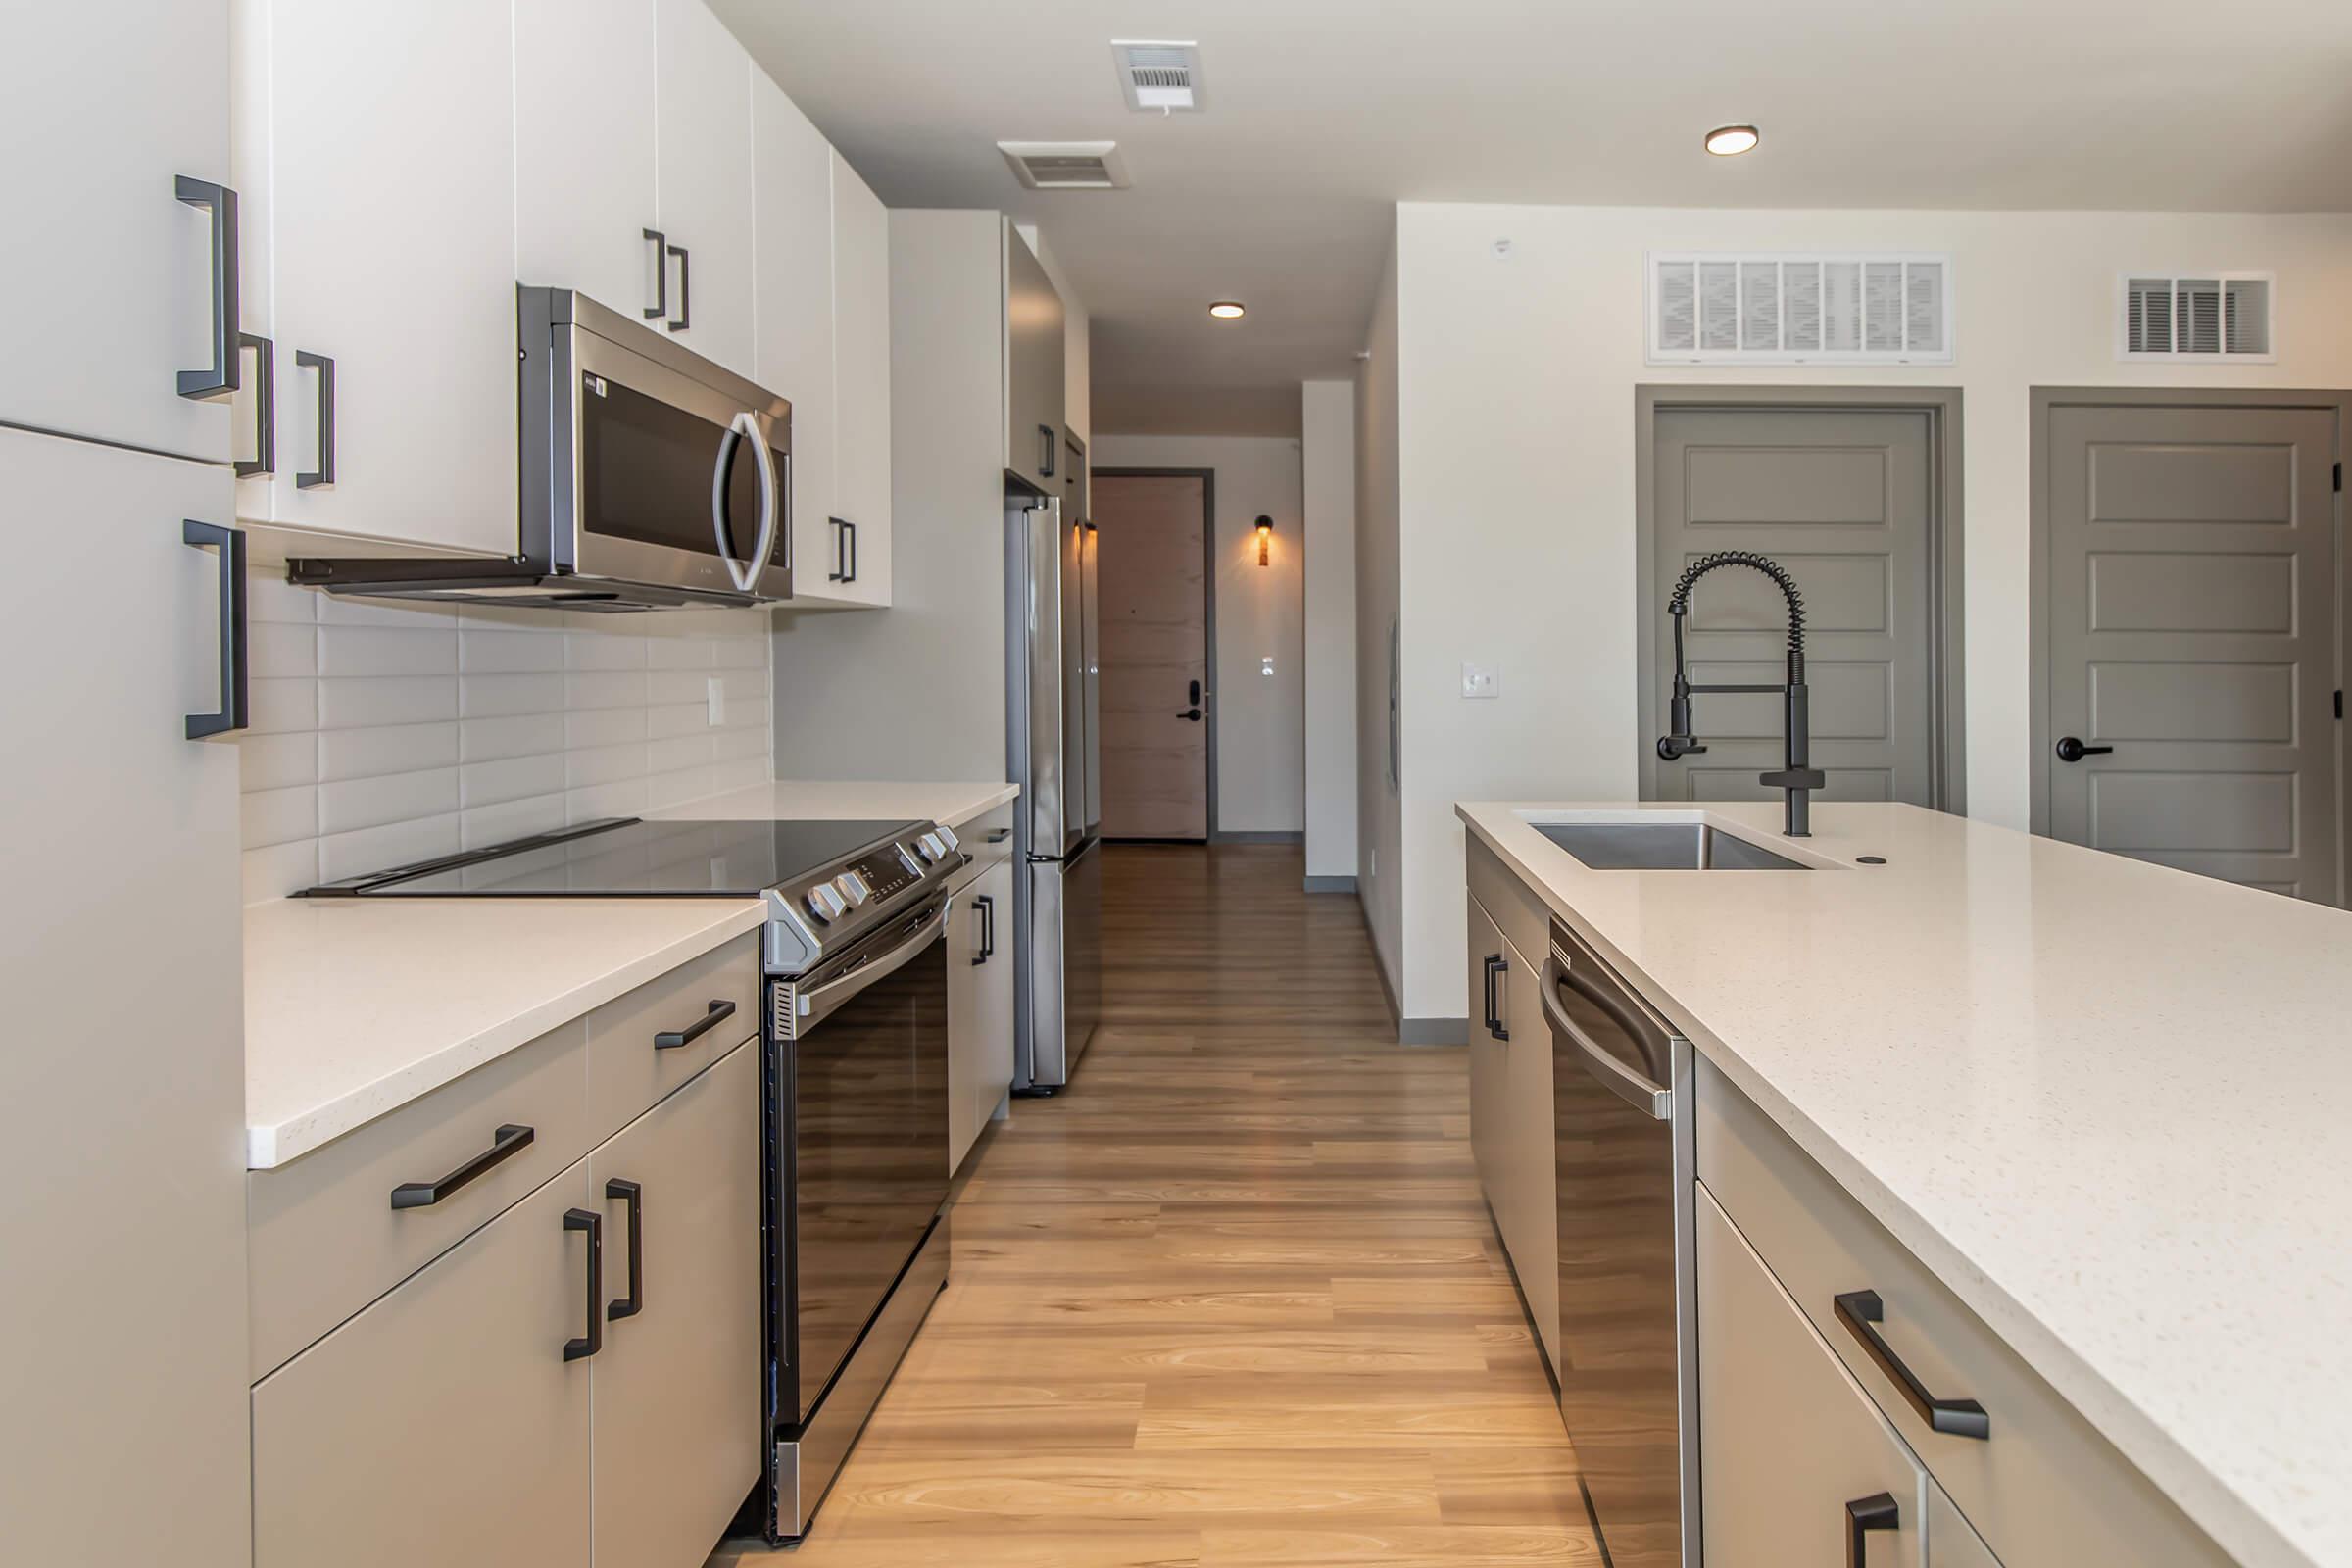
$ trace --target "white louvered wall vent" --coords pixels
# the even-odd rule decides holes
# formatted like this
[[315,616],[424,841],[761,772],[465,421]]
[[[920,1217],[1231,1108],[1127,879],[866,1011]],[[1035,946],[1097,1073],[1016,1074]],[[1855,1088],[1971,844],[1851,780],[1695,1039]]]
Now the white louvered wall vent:
[[2155,272],[2133,272],[2120,278],[2117,342],[2119,360],[2274,362],[2273,323],[2274,275],[2266,273],[2219,272],[2176,276]]
[[1652,253],[1649,258],[1648,361],[1661,364],[1944,364],[1953,361],[1952,267],[1948,256],[1902,254],[1788,254]]
[[1167,113],[1198,111],[1203,107],[1204,95],[1198,43],[1191,40],[1111,40],[1123,97],[1132,110]]
[[1115,142],[1000,142],[996,145],[1026,188],[1041,190],[1102,190],[1130,188],[1132,181]]

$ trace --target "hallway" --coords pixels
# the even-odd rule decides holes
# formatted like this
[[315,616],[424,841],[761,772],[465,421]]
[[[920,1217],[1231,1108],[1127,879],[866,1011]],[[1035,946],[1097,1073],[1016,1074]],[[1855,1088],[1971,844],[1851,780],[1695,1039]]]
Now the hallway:
[[1105,865],[1106,1019],[1064,1098],[1015,1102],[956,1205],[953,1278],[798,1556],[802,1568],[964,1565],[1598,1564],[1552,1395],[1479,1195],[1469,1148],[1464,1053],[1396,1047],[1355,902],[1303,895],[1296,847],[1107,847]]

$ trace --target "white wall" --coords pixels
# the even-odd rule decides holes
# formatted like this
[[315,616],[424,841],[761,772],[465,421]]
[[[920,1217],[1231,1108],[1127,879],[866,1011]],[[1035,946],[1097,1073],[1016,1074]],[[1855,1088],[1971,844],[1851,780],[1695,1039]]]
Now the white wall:
[[[1286,438],[1102,435],[1090,446],[1092,467],[1213,468],[1216,646],[1212,676],[1218,748],[1216,828],[1222,832],[1302,832],[1304,825],[1303,568],[1305,562],[1299,443]],[[1259,566],[1253,522],[1261,513],[1274,520],[1268,566]],[[1273,659],[1273,674],[1262,674],[1261,660]]]
[[[1964,392],[1966,747],[1971,813],[2022,828],[2029,817],[2028,658],[2029,389],[2037,385],[2134,384],[2352,387],[2352,217],[2052,213],[1699,211],[1401,204],[1398,222],[1401,573],[1406,668],[1405,873],[1417,896],[1407,916],[1402,1005],[1408,1017],[1461,1017],[1467,1009],[1461,961],[1461,832],[1451,803],[1467,798],[1633,796],[1638,753],[1662,705],[1636,687],[1634,386],[1644,381],[1958,385]],[[1643,363],[1643,257],[1646,250],[1878,249],[1949,252],[1954,256],[1956,364],[1912,369],[1669,368]],[[2222,368],[2120,365],[2113,355],[2116,275],[2136,269],[2245,269],[2278,272],[2278,364]],[[1463,660],[1500,667],[1501,700],[1464,703],[1457,694]]]
[[[1392,244],[1367,329],[1355,389],[1357,541],[1356,568],[1358,885],[1368,928],[1393,1000],[1402,999],[1403,914],[1402,893],[1407,866],[1402,842],[1402,797],[1390,786],[1388,696],[1390,630],[1394,622],[1408,649],[1412,630],[1400,624],[1399,309],[1397,253]],[[1405,779],[1413,778],[1414,759],[1403,758]]]
[[1352,878],[1357,869],[1354,385],[1351,381],[1306,381],[1301,388],[1301,471],[1305,576],[1303,586],[1305,874],[1309,878]]
[[[277,574],[255,571],[249,595],[252,728],[239,736],[246,899],[268,900],[316,884],[602,816],[628,815],[765,780],[770,776],[767,612],[760,611],[681,611],[623,615],[344,601],[286,585]],[[722,723],[711,725],[709,687],[721,686]]]

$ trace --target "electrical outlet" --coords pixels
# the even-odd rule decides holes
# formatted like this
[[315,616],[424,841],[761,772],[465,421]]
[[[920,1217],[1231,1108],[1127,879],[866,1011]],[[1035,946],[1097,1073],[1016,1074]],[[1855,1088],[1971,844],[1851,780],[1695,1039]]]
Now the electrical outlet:
[[725,723],[725,691],[723,677],[713,675],[707,678],[708,724],[711,727],[719,727]]
[[1461,694],[1464,699],[1494,699],[1499,697],[1499,672],[1495,669],[1466,662],[1461,666]]

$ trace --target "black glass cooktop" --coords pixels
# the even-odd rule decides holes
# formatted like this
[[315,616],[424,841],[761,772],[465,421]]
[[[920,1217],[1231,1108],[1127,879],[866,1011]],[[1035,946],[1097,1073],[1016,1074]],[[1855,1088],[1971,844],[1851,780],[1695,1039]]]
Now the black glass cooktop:
[[590,824],[313,888],[313,897],[758,897],[769,887],[798,881],[882,842],[921,830],[923,823],[889,821],[653,821],[629,818]]

